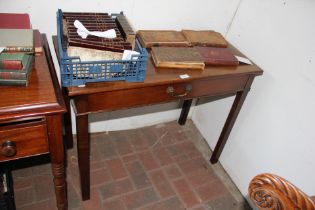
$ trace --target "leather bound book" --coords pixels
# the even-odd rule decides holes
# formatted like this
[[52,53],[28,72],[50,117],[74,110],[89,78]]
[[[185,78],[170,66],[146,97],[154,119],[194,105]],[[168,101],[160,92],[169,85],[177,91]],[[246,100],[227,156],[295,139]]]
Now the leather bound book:
[[195,50],[199,52],[203,60],[206,65],[218,65],[233,66],[237,66],[239,63],[237,59],[231,52],[228,48],[207,47],[206,47],[194,47]]
[[34,60],[34,56],[29,54],[24,54],[23,61],[22,59],[23,65],[23,66],[22,70],[10,70],[0,69],[0,85],[9,85],[26,86],[28,85],[28,81],[30,77],[33,67]]
[[10,13],[0,13],[0,28],[5,29],[31,29],[31,24],[30,19],[28,14]]
[[33,53],[34,51],[34,33],[32,29],[0,29],[0,46],[5,47],[3,52],[20,52]]
[[199,53],[196,49],[188,47],[152,47],[152,58],[156,67],[171,68],[175,68],[196,69],[204,69],[205,65],[203,61],[203,59]]
[[191,30],[182,30],[183,35],[184,35],[189,42],[194,46],[203,46],[222,47],[227,47],[228,45],[227,41],[225,39],[220,33],[210,30],[199,31]]
[[28,80],[14,79],[1,79],[0,77],[0,86],[28,86]]
[[18,70],[21,70],[23,67],[22,61],[25,54],[23,53],[0,53],[0,72],[2,68],[3,69]]
[[186,38],[185,38],[181,32],[172,30],[140,30],[137,32],[137,36],[143,47],[148,48],[160,46],[179,47],[186,47],[190,45]]

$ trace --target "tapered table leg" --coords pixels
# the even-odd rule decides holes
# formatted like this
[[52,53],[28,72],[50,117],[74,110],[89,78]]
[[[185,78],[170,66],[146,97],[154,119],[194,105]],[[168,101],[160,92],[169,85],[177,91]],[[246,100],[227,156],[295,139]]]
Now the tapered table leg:
[[210,159],[211,164],[212,163],[217,163],[220,156],[229,136],[238,115],[247,95],[249,91],[254,78],[254,76],[250,76],[245,86],[244,90],[237,93],[230,111],[217,143]]
[[78,162],[80,174],[81,192],[82,196],[82,200],[89,200],[90,198],[90,148],[90,144],[88,130],[88,115],[86,114],[84,115],[80,115],[76,116],[77,138],[78,161]]
[[188,99],[190,100],[184,100],[180,116],[178,122],[181,125],[185,125],[189,111],[192,103],[192,99]]

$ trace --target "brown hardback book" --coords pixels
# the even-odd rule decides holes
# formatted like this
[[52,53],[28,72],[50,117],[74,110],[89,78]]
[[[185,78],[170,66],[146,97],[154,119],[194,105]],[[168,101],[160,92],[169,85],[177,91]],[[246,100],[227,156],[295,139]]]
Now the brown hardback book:
[[143,47],[148,48],[160,46],[177,47],[185,47],[189,46],[189,43],[182,33],[180,31],[170,30],[140,30],[137,32],[137,36],[139,40]]
[[7,85],[22,86],[26,86],[28,85],[28,81],[30,77],[33,67],[34,60],[34,56],[30,54],[27,54],[23,53],[23,60],[22,58],[23,68],[20,70],[15,70],[1,69],[0,72],[0,85]]
[[193,48],[199,52],[203,60],[206,65],[218,65],[233,66],[237,66],[239,63],[237,59],[228,48],[208,47],[198,47],[198,46]]
[[205,65],[203,61],[203,59],[197,50],[193,48],[187,47],[152,47],[152,58],[156,67],[171,68],[175,68],[196,69],[204,69]]
[[217,32],[210,30],[199,30],[201,31],[195,30],[182,30],[183,35],[184,35],[189,42],[194,46],[203,46],[222,47],[226,47],[229,45],[228,44],[224,37],[218,32]]
[[2,69],[11,70],[15,70],[17,71],[22,69],[23,67],[23,62],[22,64],[23,57],[27,54],[23,53],[0,53],[0,73]]

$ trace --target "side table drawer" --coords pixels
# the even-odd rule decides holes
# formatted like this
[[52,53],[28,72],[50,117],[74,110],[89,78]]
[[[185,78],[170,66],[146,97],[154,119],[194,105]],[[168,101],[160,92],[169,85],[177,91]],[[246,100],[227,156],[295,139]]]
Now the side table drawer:
[[41,154],[50,152],[49,151],[46,124],[44,119],[37,119],[37,120],[15,123],[0,125],[0,161],[4,161]]
[[[167,102],[180,99],[189,99],[212,95],[219,95],[231,93],[235,93],[238,91],[243,90],[248,79],[248,75],[242,75],[237,77],[221,78],[198,79],[190,81],[184,81],[180,83],[161,84],[161,85],[119,90],[115,91],[102,92],[93,94],[86,95],[85,97],[78,97],[74,98],[75,105],[77,114],[104,111],[109,111],[133,107]],[[87,106],[82,106],[82,104],[87,102]]]

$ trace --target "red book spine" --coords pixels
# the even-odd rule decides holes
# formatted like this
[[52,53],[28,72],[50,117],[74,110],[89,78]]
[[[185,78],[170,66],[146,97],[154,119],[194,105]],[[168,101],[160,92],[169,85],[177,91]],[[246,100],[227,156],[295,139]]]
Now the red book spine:
[[4,69],[17,70],[21,70],[23,68],[22,61],[20,60],[0,60],[0,69]]
[[0,72],[0,79],[26,79],[26,75],[25,73],[19,74],[17,74],[13,72]]

